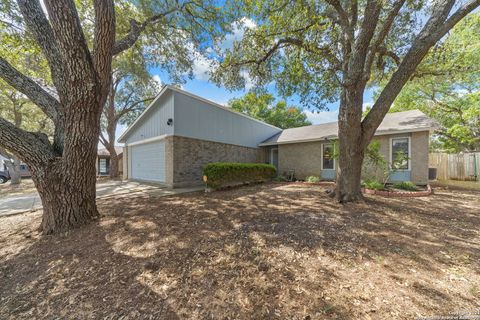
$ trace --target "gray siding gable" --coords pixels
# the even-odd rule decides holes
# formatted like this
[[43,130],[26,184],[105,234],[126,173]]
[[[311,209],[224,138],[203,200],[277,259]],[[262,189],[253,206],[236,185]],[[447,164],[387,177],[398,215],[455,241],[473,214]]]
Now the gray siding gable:
[[257,120],[208,102],[191,96],[178,91],[174,91],[174,134],[180,136],[229,144],[256,148],[259,144],[282,130]]
[[[240,146],[256,148],[261,142],[282,131],[280,128],[275,127],[253,118],[184,91],[173,87],[165,86],[157,97],[119,139],[119,142],[129,144],[161,136],[169,136],[173,135]],[[173,124],[168,127],[167,122],[169,118],[173,118]]]
[[174,119],[174,96],[172,92],[168,91],[157,97],[149,108],[140,117],[132,126],[134,126],[123,141],[127,144],[164,135],[171,135],[175,132],[173,126],[168,126],[166,121],[170,118]]

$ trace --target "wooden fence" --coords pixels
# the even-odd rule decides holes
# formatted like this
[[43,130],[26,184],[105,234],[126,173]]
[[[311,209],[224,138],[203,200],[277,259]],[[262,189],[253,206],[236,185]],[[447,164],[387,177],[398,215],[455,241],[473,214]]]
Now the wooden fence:
[[429,168],[437,168],[437,179],[442,180],[480,180],[480,152],[474,152],[470,153],[449,154],[445,153],[429,153]]

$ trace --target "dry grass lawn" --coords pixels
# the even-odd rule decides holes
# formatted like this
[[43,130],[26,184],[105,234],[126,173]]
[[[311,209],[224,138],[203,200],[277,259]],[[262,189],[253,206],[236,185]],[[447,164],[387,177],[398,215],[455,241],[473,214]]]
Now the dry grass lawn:
[[273,183],[208,194],[199,193],[159,198],[143,194],[100,200],[99,206],[103,215],[98,223],[72,232],[68,235],[41,237],[35,230],[40,221],[41,213],[0,218],[0,319],[51,319],[56,318],[95,319],[413,319],[417,316],[429,316],[458,311],[471,311],[480,309],[480,199],[478,191],[454,190],[437,190],[435,195],[424,198],[406,198],[392,199],[369,196],[363,204],[338,205],[327,197],[322,186],[289,185]]
[[5,196],[14,196],[32,193],[36,193],[36,189],[34,184],[31,178],[23,178],[20,184],[16,185],[11,185],[10,180],[3,184],[0,184],[0,197]]

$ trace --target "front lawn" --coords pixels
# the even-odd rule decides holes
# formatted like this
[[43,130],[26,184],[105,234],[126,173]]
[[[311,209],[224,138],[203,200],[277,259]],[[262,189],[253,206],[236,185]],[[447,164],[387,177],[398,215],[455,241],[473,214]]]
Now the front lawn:
[[5,196],[20,196],[20,195],[36,193],[36,189],[34,184],[31,178],[23,178],[20,184],[16,185],[12,185],[9,179],[6,183],[0,184],[0,197]]
[[40,212],[0,218],[0,319],[60,318],[155,319],[413,319],[417,316],[430,316],[459,311],[478,310],[480,306],[480,199],[478,191],[440,190],[433,196],[422,198],[384,198],[368,195],[365,204],[337,205],[326,195],[322,186],[294,185],[274,183],[206,194],[198,193],[159,198],[144,194],[98,200],[102,218],[97,224],[74,231],[68,236],[40,237],[36,230],[41,218]]

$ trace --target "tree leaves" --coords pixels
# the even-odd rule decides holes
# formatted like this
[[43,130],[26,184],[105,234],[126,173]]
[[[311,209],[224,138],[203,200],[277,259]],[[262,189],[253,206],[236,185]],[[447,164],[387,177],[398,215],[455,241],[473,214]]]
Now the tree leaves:
[[419,109],[436,120],[443,126],[434,139],[434,148],[450,152],[455,152],[480,149],[480,54],[480,13],[473,13],[458,24],[446,39],[431,51],[417,70],[415,74],[397,98],[390,112]]
[[306,114],[296,107],[287,105],[286,101],[283,100],[275,102],[273,95],[265,92],[253,92],[247,93],[244,97],[230,100],[229,103],[230,107],[235,110],[241,112],[275,126],[284,129],[310,125],[312,124],[307,119]]

